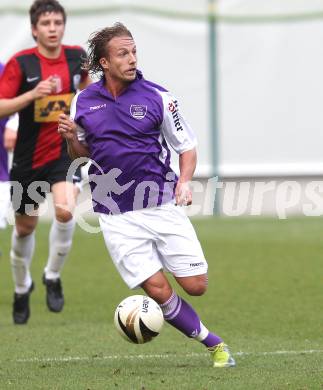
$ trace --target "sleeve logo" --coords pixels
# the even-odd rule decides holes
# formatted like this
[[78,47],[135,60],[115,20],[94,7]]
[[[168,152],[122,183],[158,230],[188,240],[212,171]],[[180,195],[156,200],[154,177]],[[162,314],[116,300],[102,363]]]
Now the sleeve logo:
[[171,113],[176,131],[183,131],[183,128],[180,122],[180,119],[178,111],[178,103],[175,99],[174,101],[171,101],[168,105],[168,109],[170,112]]

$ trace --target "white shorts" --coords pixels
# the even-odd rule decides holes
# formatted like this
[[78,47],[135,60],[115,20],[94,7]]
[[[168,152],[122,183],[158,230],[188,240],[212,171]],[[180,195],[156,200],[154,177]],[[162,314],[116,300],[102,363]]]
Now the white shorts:
[[11,183],[7,182],[0,181],[0,229],[2,229],[6,228],[7,224],[7,216],[10,205],[10,184]]
[[146,280],[160,270],[164,269],[179,277],[191,276],[205,274],[208,267],[201,246],[194,229],[190,221],[181,207],[169,203],[158,207],[128,212],[117,215],[100,214],[99,220],[107,248],[118,271],[125,282],[131,288],[137,288]]

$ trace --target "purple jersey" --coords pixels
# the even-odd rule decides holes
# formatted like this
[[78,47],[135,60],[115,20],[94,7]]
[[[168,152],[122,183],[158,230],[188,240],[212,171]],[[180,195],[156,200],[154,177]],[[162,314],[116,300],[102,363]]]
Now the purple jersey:
[[88,146],[92,163],[89,172],[89,179],[91,188],[94,211],[107,214],[115,214],[164,204],[169,202],[173,199],[177,178],[170,166],[170,154],[169,145],[180,154],[195,147],[196,139],[192,130],[180,113],[177,102],[167,90],[143,78],[142,74],[138,70],[137,77],[119,97],[115,98],[107,91],[104,85],[104,79],[91,85],[76,95],[71,108],[71,116],[78,125],[78,139]]
[[[5,149],[3,144],[3,140],[5,125],[7,121],[7,118],[2,118],[4,119],[0,119],[0,181],[7,181],[9,180],[8,169],[8,155],[6,149]],[[0,62],[0,74],[1,74],[4,67]]]

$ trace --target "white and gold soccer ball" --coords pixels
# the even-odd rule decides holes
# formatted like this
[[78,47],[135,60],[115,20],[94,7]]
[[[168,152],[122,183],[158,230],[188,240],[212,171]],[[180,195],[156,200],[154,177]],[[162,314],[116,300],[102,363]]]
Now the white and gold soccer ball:
[[162,310],[156,302],[151,297],[140,295],[134,295],[126,298],[117,306],[114,317],[114,323],[117,330],[122,337],[128,341],[138,344],[142,344],[151,341],[160,334],[164,321]]

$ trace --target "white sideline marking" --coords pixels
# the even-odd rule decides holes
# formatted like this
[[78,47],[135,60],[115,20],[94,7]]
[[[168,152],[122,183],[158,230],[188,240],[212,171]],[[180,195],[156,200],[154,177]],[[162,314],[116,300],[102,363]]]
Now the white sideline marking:
[[[46,358],[36,357],[35,358],[17,359],[16,362],[23,363],[31,363],[36,362],[40,363],[51,362],[68,362],[79,361],[102,360],[111,360],[124,359],[128,360],[133,359],[164,359],[172,357],[183,357],[181,358],[195,357],[208,356],[208,353],[191,353],[182,355],[174,354],[153,354],[141,355],[143,354],[135,355],[118,355],[96,356],[74,356]],[[277,350],[279,351],[257,352],[243,352],[241,351],[233,353],[234,356],[255,356],[278,355],[285,355],[308,354],[318,354],[323,353],[323,350],[307,350],[295,351]]]

